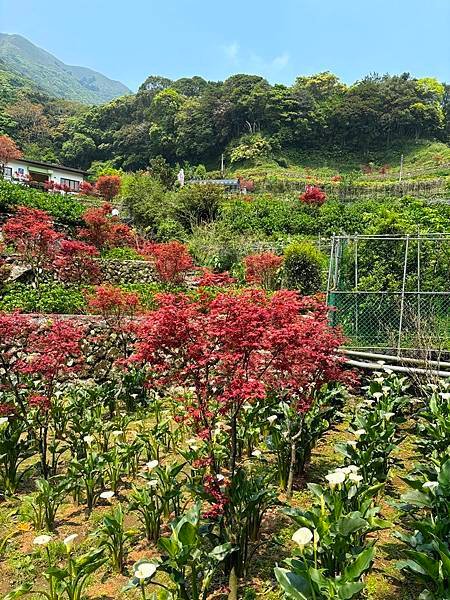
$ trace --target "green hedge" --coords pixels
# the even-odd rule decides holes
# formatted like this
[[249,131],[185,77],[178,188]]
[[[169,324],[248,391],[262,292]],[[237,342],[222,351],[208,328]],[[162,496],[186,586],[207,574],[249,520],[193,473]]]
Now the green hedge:
[[[69,314],[87,314],[87,308],[86,293],[93,289],[88,286],[79,287],[75,285],[68,285],[57,282],[40,283],[39,289],[33,288],[30,284],[16,283],[7,285],[0,294],[0,311],[10,312],[17,310],[26,313]],[[126,284],[119,286],[124,290],[137,293],[144,308],[151,309],[155,307],[155,295],[162,292],[186,291],[185,289],[156,283],[148,284]]]
[[395,222],[402,231],[414,233],[419,227],[422,232],[445,232],[450,230],[450,205],[442,203],[429,204],[425,201],[406,197],[361,200],[349,203],[343,203],[336,200],[328,200],[320,207],[313,207],[302,204],[295,195],[273,196],[265,194],[249,200],[237,199],[226,202],[222,208],[221,219],[225,228],[238,234],[249,233],[258,234],[264,237],[279,237],[279,235],[328,236],[334,234],[375,233],[387,222]]
[[0,311],[10,312],[17,310],[27,313],[34,313],[81,314],[85,312],[86,308],[86,300],[82,290],[76,286],[68,286],[60,283],[52,282],[40,284],[39,289],[34,288],[29,285],[21,283],[16,283],[7,285],[2,294],[0,301]]
[[308,295],[316,293],[322,289],[322,274],[323,266],[327,263],[324,255],[313,245],[305,241],[291,243],[284,251],[284,274],[288,288],[300,290],[303,294]]
[[40,191],[20,185],[0,180],[0,211],[6,212],[11,210],[16,206],[26,206],[47,211],[55,220],[64,224],[72,225],[80,222],[81,216],[85,210],[85,206],[71,195],[53,194]]

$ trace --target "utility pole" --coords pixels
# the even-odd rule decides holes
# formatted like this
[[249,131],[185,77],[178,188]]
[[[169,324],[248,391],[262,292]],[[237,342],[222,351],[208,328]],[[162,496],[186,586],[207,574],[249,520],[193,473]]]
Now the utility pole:
[[405,155],[401,154],[400,169],[399,178],[399,182],[403,181],[402,180],[403,172],[403,168],[404,156]]
[[221,159],[221,173],[223,179],[224,176],[224,155],[222,152]]

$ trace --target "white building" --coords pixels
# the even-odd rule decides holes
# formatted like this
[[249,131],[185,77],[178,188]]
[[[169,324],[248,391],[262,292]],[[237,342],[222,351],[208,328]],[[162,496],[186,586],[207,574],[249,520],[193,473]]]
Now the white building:
[[18,183],[24,183],[29,182],[36,187],[44,187],[45,182],[52,181],[60,185],[67,185],[70,191],[77,192],[81,183],[85,180],[86,172],[82,170],[50,163],[22,158],[16,160],[12,160],[7,163],[4,169],[4,179]]

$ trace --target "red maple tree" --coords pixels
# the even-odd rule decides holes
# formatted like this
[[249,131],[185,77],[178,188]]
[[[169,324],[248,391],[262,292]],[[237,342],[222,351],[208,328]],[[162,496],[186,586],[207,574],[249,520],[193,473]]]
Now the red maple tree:
[[113,198],[117,196],[120,190],[121,182],[121,178],[117,175],[104,175],[99,177],[95,184],[95,189],[97,193],[101,196],[109,203]]
[[214,298],[203,297],[197,301],[191,301],[184,295],[163,294],[157,297],[158,308],[149,314],[137,328],[137,342],[132,360],[143,364],[149,371],[148,385],[162,392],[170,385],[181,386],[189,390],[191,399],[186,406],[190,418],[197,433],[208,443],[212,467],[216,464],[214,453],[213,432],[218,421],[226,421],[230,429],[230,473],[234,472],[237,455],[237,429],[243,404],[266,398],[270,394],[294,403],[298,411],[307,411],[310,405],[312,392],[325,382],[338,380],[342,377],[341,362],[336,352],[342,340],[340,334],[328,325],[326,306],[316,299],[301,297],[295,292],[280,291],[269,297],[263,290],[247,290],[240,294],[224,293]]
[[301,202],[311,205],[320,206],[325,202],[326,198],[326,194],[317,186],[307,185],[304,193],[300,197]]
[[255,283],[260,285],[265,289],[269,290],[275,287],[278,272],[283,262],[283,257],[277,255],[271,252],[265,252],[261,253],[253,254],[244,258],[245,272],[246,281],[249,283]]
[[49,215],[44,211],[26,207],[18,207],[14,216],[7,220],[3,228],[3,234],[5,241],[13,246],[16,251],[20,254],[21,260],[33,270],[34,276],[38,283],[41,278],[43,271],[50,269],[56,254],[57,248],[57,243],[63,236],[53,229],[53,222]]
[[26,315],[14,314],[0,314],[0,378],[2,393],[8,401],[0,406],[1,414],[13,414],[19,418],[34,421],[34,433],[38,442],[43,477],[49,477],[50,467],[48,461],[48,437],[51,424],[53,403],[58,386],[81,367],[83,360],[81,342],[84,333],[83,329],[66,321],[60,320],[42,322]]
[[124,357],[128,355],[128,333],[132,329],[131,318],[142,312],[142,308],[139,297],[136,293],[126,291],[118,287],[108,284],[95,287],[95,292],[87,295],[88,303],[88,308],[91,313],[101,315],[108,331],[116,335]]
[[160,281],[172,284],[182,284],[185,279],[186,273],[195,266],[186,246],[178,241],[163,243],[148,243],[144,245],[141,253],[153,262]]
[[127,246],[134,246],[136,241],[133,232],[130,227],[120,221],[112,215],[112,206],[108,203],[103,203],[101,207],[93,207],[86,210],[82,216],[85,226],[78,231],[79,237],[99,249]]
[[98,282],[100,278],[101,272],[98,262],[94,259],[99,256],[99,251],[93,246],[80,241],[62,239],[58,246],[57,254],[53,263],[53,266],[59,278],[63,281],[81,284],[86,283],[86,284]]

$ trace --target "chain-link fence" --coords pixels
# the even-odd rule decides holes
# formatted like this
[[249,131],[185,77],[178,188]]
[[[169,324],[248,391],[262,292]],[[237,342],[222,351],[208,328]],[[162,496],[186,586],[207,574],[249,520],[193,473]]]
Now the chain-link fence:
[[443,350],[450,350],[450,236],[442,234],[434,235],[398,236],[336,236],[332,239],[327,287],[327,300],[332,309],[330,318],[332,323],[341,326],[349,347],[402,349],[430,347]]
[[416,348],[421,346],[424,340],[432,341],[435,347],[445,347],[450,350],[450,293],[428,293],[406,292],[403,297],[401,293],[377,292],[334,291],[329,293],[329,305],[333,307],[331,314],[331,323],[341,327],[346,337],[346,345],[361,348]]

